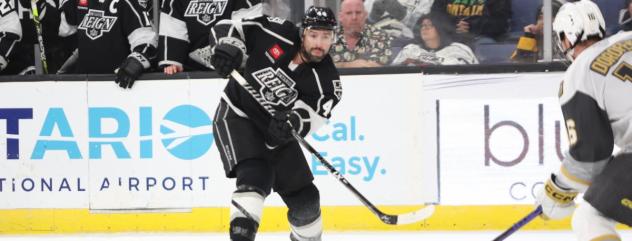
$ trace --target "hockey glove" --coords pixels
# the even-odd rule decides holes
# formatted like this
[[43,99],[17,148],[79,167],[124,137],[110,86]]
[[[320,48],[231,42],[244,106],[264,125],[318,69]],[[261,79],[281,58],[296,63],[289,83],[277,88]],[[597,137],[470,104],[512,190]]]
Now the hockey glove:
[[551,178],[547,180],[544,186],[536,196],[536,205],[541,205],[543,212],[541,217],[546,220],[550,219],[554,220],[558,219],[562,219],[571,215],[576,207],[574,200],[578,193],[578,192],[571,189],[562,187],[557,183],[557,179],[555,174],[551,174]]
[[217,44],[214,49],[214,53],[211,57],[211,63],[215,69],[218,74],[222,77],[227,77],[232,71],[232,70],[236,69],[242,64],[243,54],[240,49],[234,46],[227,44]]
[[143,72],[145,68],[142,63],[137,57],[130,55],[120,66],[116,71],[116,77],[115,82],[122,88],[132,88],[134,81],[138,79]]
[[286,110],[282,111],[278,111],[272,118],[270,123],[268,127],[269,140],[270,144],[276,146],[280,146],[288,143],[295,139],[292,135],[292,130],[296,130],[300,125],[300,116],[295,112],[291,110]]

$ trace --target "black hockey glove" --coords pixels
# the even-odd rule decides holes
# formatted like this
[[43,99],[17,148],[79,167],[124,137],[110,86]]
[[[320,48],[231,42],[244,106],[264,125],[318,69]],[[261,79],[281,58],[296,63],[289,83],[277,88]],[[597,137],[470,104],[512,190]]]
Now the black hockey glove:
[[278,111],[272,118],[270,123],[268,127],[269,140],[270,144],[276,146],[280,146],[288,143],[294,140],[294,138],[292,135],[292,130],[298,128],[300,124],[300,118],[298,114],[291,110],[286,110],[284,111]]
[[115,82],[122,88],[132,88],[134,81],[140,77],[144,70],[143,64],[137,58],[129,56],[120,66],[116,72],[116,77]]
[[222,77],[227,77],[232,71],[232,70],[236,69],[242,64],[243,54],[240,49],[234,46],[227,44],[217,44],[214,49],[214,53],[211,58],[211,63],[215,69],[216,72]]

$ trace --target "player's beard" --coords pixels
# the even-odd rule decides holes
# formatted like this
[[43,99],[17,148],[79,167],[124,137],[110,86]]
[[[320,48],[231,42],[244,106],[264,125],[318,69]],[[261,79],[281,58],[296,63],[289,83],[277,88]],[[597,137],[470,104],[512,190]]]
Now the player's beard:
[[327,51],[320,49],[322,53],[323,53],[322,56],[317,56],[310,54],[311,50],[319,49],[320,48],[313,48],[308,51],[304,45],[301,49],[301,55],[303,56],[304,60],[308,62],[317,63],[323,60],[327,54]]

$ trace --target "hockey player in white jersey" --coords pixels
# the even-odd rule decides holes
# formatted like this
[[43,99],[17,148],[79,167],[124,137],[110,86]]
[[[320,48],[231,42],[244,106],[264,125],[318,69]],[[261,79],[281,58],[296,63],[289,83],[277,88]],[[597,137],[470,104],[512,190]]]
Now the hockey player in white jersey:
[[[552,174],[536,197],[537,203],[543,210],[542,217],[546,219],[561,219],[573,214],[572,226],[580,241],[597,240],[605,241],[620,240],[615,229],[616,222],[632,226],[632,158],[632,64],[632,32],[621,33],[605,39],[605,24],[604,19],[597,5],[588,0],[563,4],[556,17],[553,26],[561,49],[572,63],[567,70],[560,88],[560,102],[569,137],[569,150],[565,155],[560,169]],[[584,193],[585,202],[576,207],[574,199],[578,193]],[[614,144],[621,148],[621,152],[612,157]]]

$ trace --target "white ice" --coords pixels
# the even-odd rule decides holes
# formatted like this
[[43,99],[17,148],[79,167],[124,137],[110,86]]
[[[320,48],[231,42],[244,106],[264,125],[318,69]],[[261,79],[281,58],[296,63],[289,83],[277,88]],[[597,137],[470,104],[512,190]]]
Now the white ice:
[[[222,233],[125,233],[123,234],[90,234],[68,235],[32,235],[24,236],[18,235],[0,236],[0,241],[93,241],[206,241],[229,241],[227,234]],[[459,231],[457,232],[350,232],[326,233],[323,237],[323,241],[421,241],[425,240],[440,241],[490,241],[502,232],[494,231],[481,231],[465,232]],[[506,241],[558,241],[560,240],[571,241],[576,239],[572,232],[568,231],[518,231],[506,239]],[[280,241],[289,240],[287,233],[264,233],[258,235],[256,241]],[[620,232],[622,240],[632,240],[632,230],[625,230]]]

